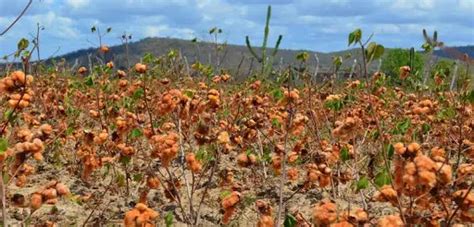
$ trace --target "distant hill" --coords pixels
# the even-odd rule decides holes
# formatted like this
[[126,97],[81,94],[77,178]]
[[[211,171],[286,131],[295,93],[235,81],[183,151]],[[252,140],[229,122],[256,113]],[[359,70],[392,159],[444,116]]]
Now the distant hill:
[[[171,50],[176,50],[186,57],[187,61],[191,64],[197,61],[207,64],[217,65],[215,45],[207,42],[194,42],[186,40],[171,38],[146,38],[139,41],[129,43],[129,61],[132,65],[137,62],[143,57],[145,53],[150,53],[156,56],[162,55],[167,53]],[[220,52],[220,66],[223,68],[235,68],[240,64],[243,71],[253,66],[252,68],[258,68],[258,64],[251,55],[246,46],[234,45],[228,44],[224,51]],[[97,53],[97,49],[93,48],[80,50],[56,57],[56,59],[63,58],[71,64],[75,64],[88,66],[88,55]],[[127,65],[126,56],[125,45],[110,46],[110,52],[106,55],[107,60],[113,60],[115,64],[122,67]],[[278,51],[277,57],[274,60],[274,66],[285,65],[296,63],[296,55],[303,50],[283,50]],[[327,67],[331,65],[332,54],[316,52],[310,52],[312,64],[316,64],[314,54],[317,54],[320,61],[320,66]],[[274,51],[269,49],[268,52]]]
[[437,50],[433,53],[436,53],[434,54],[440,57],[451,58],[457,58],[462,57],[459,55],[467,54],[471,59],[474,58],[474,45],[469,45],[467,46],[451,47],[439,50]]
[[[129,43],[129,61],[131,65],[139,61],[143,57],[145,53],[150,53],[156,56],[162,55],[167,53],[172,49],[180,52],[187,60],[190,65],[197,61],[207,64],[218,65],[216,58],[214,44],[206,42],[193,42],[189,40],[170,38],[146,38],[138,41]],[[247,74],[251,70],[257,70],[259,65],[250,54],[246,46],[234,45],[229,44],[221,54],[220,67],[233,70],[236,72],[238,67],[239,74]],[[344,59],[342,70],[349,71],[355,59],[360,57],[360,52],[357,48],[348,50],[326,53],[321,52],[307,51],[310,54],[309,65],[312,69],[316,64],[315,55],[319,58],[321,72],[327,72],[331,71],[332,61],[332,56],[350,56]],[[88,66],[88,55],[94,56],[98,50],[94,48],[90,48],[69,53],[55,58],[56,59],[64,58],[69,64],[77,66]],[[292,50],[284,49],[279,51],[274,61],[274,67],[284,67],[289,64],[297,64],[295,56],[304,50]],[[127,66],[125,45],[110,46],[110,51],[106,56],[106,60],[113,60],[116,66],[123,67]],[[474,46],[452,47],[450,51],[442,50],[435,51],[435,55],[448,58],[454,58],[452,49],[458,52],[467,53],[473,58]],[[373,69],[377,68],[378,62],[374,62],[370,67]],[[387,53],[391,49],[386,49]],[[268,52],[272,52],[271,48]]]

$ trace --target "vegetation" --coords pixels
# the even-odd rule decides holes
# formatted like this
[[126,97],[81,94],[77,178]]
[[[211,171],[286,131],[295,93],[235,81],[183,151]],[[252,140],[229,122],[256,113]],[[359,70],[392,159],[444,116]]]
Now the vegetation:
[[[247,79],[238,82],[229,69],[198,61],[190,63],[181,51],[171,50],[162,55],[147,53],[132,67],[117,68],[117,63],[110,58],[112,49],[101,41],[104,34],[96,26],[92,30],[98,37],[97,47],[86,63],[71,68],[62,61],[38,67],[37,76],[32,75],[31,55],[37,50],[38,40],[31,45],[25,38],[20,41],[12,62],[21,57],[21,65],[10,63],[0,73],[0,110],[3,114],[0,123],[0,165],[3,179],[0,183],[3,225],[74,226],[97,226],[121,223],[127,227],[176,225],[205,226],[223,225],[230,226],[443,226],[468,225],[474,223],[474,95],[469,57],[458,60],[457,67],[450,62],[440,61],[433,65],[425,86],[419,86],[422,80],[418,73],[422,67],[421,58],[413,51],[395,50],[388,53],[381,72],[370,70],[374,60],[382,58],[386,50],[357,29],[348,35],[348,44],[360,47],[358,78],[339,80],[333,75],[328,81],[317,83],[312,79],[320,76],[320,72],[309,67],[311,54],[304,52],[292,55],[296,63],[277,68],[267,61],[264,43],[261,55],[253,56],[265,62],[261,71],[247,73]],[[216,38],[213,46],[215,61],[219,62],[229,46],[218,42],[219,27],[208,32]],[[331,71],[336,74],[347,58],[341,55],[332,57]],[[135,48],[128,45],[130,34],[124,34],[123,40],[131,51]],[[267,16],[267,29],[271,14],[269,9]],[[458,86],[450,86],[452,77]]]

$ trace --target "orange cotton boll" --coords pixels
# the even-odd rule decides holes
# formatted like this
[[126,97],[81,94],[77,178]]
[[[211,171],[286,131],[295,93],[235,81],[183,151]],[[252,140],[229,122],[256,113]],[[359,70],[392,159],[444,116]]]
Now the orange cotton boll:
[[195,154],[193,153],[188,153],[186,156],[186,161],[188,165],[188,167],[193,173],[197,173],[201,171],[202,167],[201,163],[195,158]]
[[135,63],[135,71],[139,73],[146,73],[147,69],[147,65],[141,63],[137,63],[136,65]]
[[110,50],[110,48],[106,45],[102,45],[99,50],[101,53],[105,53],[104,54],[109,52]]
[[241,195],[239,192],[235,191],[233,191],[230,195],[226,197],[222,200],[221,205],[224,210],[224,213],[222,222],[223,224],[227,224],[230,222],[230,218],[231,218],[235,210],[235,205],[240,201]]
[[237,164],[242,167],[247,167],[249,164],[249,158],[247,154],[243,152],[244,153],[240,153],[237,157]]
[[403,155],[405,153],[406,149],[404,145],[405,144],[398,142],[400,143],[397,143],[393,145],[395,152],[399,155]]
[[159,179],[157,177],[153,176],[149,176],[147,179],[147,186],[152,189],[157,189],[159,187],[160,183]]
[[313,211],[313,220],[315,225],[320,226],[326,226],[336,221],[337,217],[337,205],[331,201],[325,200],[316,205]]
[[450,165],[445,163],[438,162],[436,163],[438,171],[438,175],[439,179],[442,184],[447,184],[451,182],[452,180],[452,169]]
[[80,67],[77,71],[77,73],[82,74],[80,75],[87,73],[88,69],[85,67],[84,66]]
[[133,209],[127,212],[126,213],[124,219],[124,226],[127,227],[137,227],[135,221],[140,215],[140,211],[136,210],[138,209]]
[[52,199],[57,198],[57,193],[56,189],[52,188],[48,188],[50,189],[45,189],[41,194],[43,197],[44,198],[48,200],[48,199]]
[[399,215],[389,215],[381,217],[378,221],[377,224],[378,227],[401,227],[405,226],[402,220]]
[[61,183],[57,183],[55,187],[58,194],[61,195],[61,196],[70,194],[70,190],[69,189],[65,184]]
[[274,222],[272,217],[267,215],[262,215],[257,223],[257,227],[275,227]]
[[418,153],[416,152],[420,151],[421,147],[421,145],[415,142],[414,143],[410,143],[407,148],[408,152],[413,153]]
[[26,78],[26,76],[24,72],[20,71],[14,71],[10,76],[12,80],[18,84],[21,84],[19,85],[25,84]]
[[293,168],[295,167],[291,168],[290,168],[287,173],[288,177],[289,180],[292,181],[296,181],[298,178],[298,172],[297,168]]
[[410,74],[411,70],[409,66],[402,66],[402,68],[401,66],[399,70],[400,72],[400,79],[406,79]]
[[38,193],[34,193],[31,197],[30,201],[30,205],[31,209],[36,210],[40,208],[42,204],[43,201],[42,196],[42,195]]
[[385,185],[379,189],[379,191],[374,194],[374,199],[375,201],[384,202],[389,202],[395,205],[396,204],[398,203],[398,196],[397,191],[396,191],[389,185]]
[[347,221],[341,221],[343,222],[339,222],[331,225],[331,227],[353,227],[355,226]]
[[114,63],[111,61],[110,61],[105,65],[110,69],[114,68]]

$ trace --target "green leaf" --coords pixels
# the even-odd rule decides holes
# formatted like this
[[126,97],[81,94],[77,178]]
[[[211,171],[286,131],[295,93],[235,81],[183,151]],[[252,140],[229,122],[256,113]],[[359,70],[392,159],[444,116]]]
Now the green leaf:
[[281,125],[279,121],[275,118],[273,118],[272,121],[272,126],[277,128],[281,128]]
[[297,60],[300,61],[305,62],[309,59],[309,55],[308,52],[300,52],[302,53],[298,53],[296,57]]
[[135,174],[133,176],[133,181],[138,182],[142,180],[143,178],[143,174],[139,173]]
[[382,57],[382,56],[384,52],[384,48],[383,46],[378,44],[374,42],[370,42],[366,50],[366,54],[368,58],[368,60],[374,60],[379,58]]
[[148,64],[152,63],[155,58],[153,54],[149,53],[145,53],[145,54],[143,58],[143,63]]
[[93,86],[94,83],[92,77],[90,76],[88,76],[85,81],[85,85],[90,86],[88,87]]
[[357,192],[363,189],[366,189],[368,186],[369,185],[369,181],[367,177],[365,176],[361,177],[357,182],[356,186],[356,190]]
[[94,26],[92,28],[91,26],[91,31],[93,34],[96,30],[96,27]]
[[117,177],[116,180],[119,187],[121,187],[125,186],[126,182],[125,175],[118,173],[116,177]]
[[13,111],[12,110],[8,110],[4,112],[4,119],[7,120],[11,118],[13,114]]
[[287,214],[284,221],[284,227],[295,227],[297,223],[296,219],[293,215],[289,214]]
[[8,148],[8,141],[4,138],[0,138],[0,154],[3,154]]
[[362,32],[361,29],[355,29],[354,31],[349,34],[348,43],[349,43],[348,46],[349,46],[354,43],[355,44],[360,41],[362,36]]
[[355,35],[352,31],[349,35],[348,40],[348,46],[350,46],[353,42],[354,44],[355,39]]
[[144,93],[144,89],[140,87],[141,88],[136,89],[132,96],[133,99],[138,99],[142,97]]
[[223,199],[231,195],[231,192],[228,190],[223,191],[221,192],[219,197],[222,199]]
[[112,29],[110,26],[108,29],[107,27],[107,33],[110,33]]
[[21,39],[20,40],[17,45],[18,51],[21,51],[26,49],[26,47],[27,49],[29,45],[29,41],[27,39],[23,38]]
[[382,187],[384,185],[389,185],[391,182],[390,176],[388,172],[385,170],[381,171],[383,172],[378,173],[375,177],[375,181],[374,181],[377,186]]
[[193,98],[194,96],[194,92],[190,90],[186,90],[185,92],[184,90],[184,95],[185,95],[189,98]]
[[126,156],[121,156],[119,160],[119,162],[123,164],[123,165],[127,165],[129,162],[130,164],[131,158],[132,157]]
[[404,135],[407,132],[411,125],[411,120],[409,118],[405,118],[404,120],[398,123],[397,124],[393,132],[393,134],[397,135],[398,134]]
[[350,156],[348,148],[345,146],[341,148],[340,153],[340,157],[342,161],[346,161],[350,159]]
[[422,125],[422,133],[425,134],[427,133],[431,130],[431,126],[429,124],[425,123]]
[[282,91],[280,90],[282,89],[275,89],[272,93],[273,98],[278,101],[282,99],[283,99],[284,95]]
[[472,104],[474,103],[474,90],[470,90],[472,91],[467,92],[465,96],[464,95],[463,100],[468,102]]
[[387,150],[387,155],[389,159],[393,157],[394,153],[394,148],[392,144],[389,144]]
[[165,223],[166,227],[169,227],[173,225],[174,216],[172,212],[170,211],[169,213],[168,211],[164,218],[165,219]]
[[136,128],[134,129],[130,132],[130,138],[135,139],[141,137],[143,134],[140,129]]
[[456,115],[456,110],[452,107],[448,107],[450,108],[445,108],[439,111],[437,115],[438,120],[439,119],[443,119],[446,120],[454,118]]

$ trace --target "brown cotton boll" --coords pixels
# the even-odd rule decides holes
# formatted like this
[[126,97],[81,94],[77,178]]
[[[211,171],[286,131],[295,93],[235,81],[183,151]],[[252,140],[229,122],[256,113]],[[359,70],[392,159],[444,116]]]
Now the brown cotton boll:
[[399,155],[403,155],[405,153],[406,149],[403,143],[399,142],[400,143],[397,143],[393,145],[395,152]]
[[127,227],[138,227],[135,222],[135,221],[140,215],[140,211],[137,210],[137,209],[133,209],[125,213],[124,222],[124,226]]
[[37,161],[43,161],[44,158],[41,152],[36,152],[34,153],[33,154],[33,158]]
[[40,208],[43,202],[43,200],[41,194],[37,193],[35,193],[31,196],[30,201],[30,205],[31,209],[36,210]]
[[244,152],[242,153],[240,153],[237,157],[237,162],[239,166],[244,167],[248,166],[249,162],[249,160],[248,155]]
[[420,151],[421,147],[421,145],[415,142],[411,143],[410,143],[407,148],[407,150],[411,153],[418,153],[416,152]]
[[18,104],[19,106],[19,100],[11,99],[7,101],[9,102],[8,103],[10,108],[15,108]]
[[262,215],[257,223],[257,227],[273,227],[275,226],[274,221],[272,217],[267,215]]
[[53,129],[51,125],[47,124],[42,124],[44,125],[41,125],[39,129],[40,129],[41,132],[45,135],[50,135],[52,133]]
[[434,161],[440,162],[444,162],[445,160],[445,150],[443,148],[435,147],[431,149],[431,156]]
[[58,203],[58,199],[56,198],[52,198],[54,199],[48,199],[44,202],[49,205],[53,205],[57,203]]
[[399,215],[389,215],[379,218],[377,225],[379,227],[401,227],[405,226],[404,222],[402,220]]
[[418,183],[429,186],[430,187],[434,187],[436,183],[436,176],[434,172],[429,171],[425,170],[422,170],[418,172],[418,177],[419,181]]
[[110,50],[110,48],[106,45],[102,45],[101,47],[100,45],[99,51],[104,54],[109,52]]
[[397,191],[395,191],[392,187],[388,185],[385,185],[379,189],[380,190],[376,192],[373,197],[375,201],[384,202],[389,202],[393,204],[397,204],[398,200],[398,196]]
[[418,170],[435,171],[437,170],[435,162],[430,158],[428,156],[422,155],[418,155],[414,160],[416,166]]
[[106,66],[110,69],[114,68],[114,63],[112,61],[108,61],[110,62],[107,62]]
[[145,204],[141,203],[137,203],[135,207],[137,210],[141,212],[141,213],[146,211],[148,208]]
[[70,194],[69,188],[64,184],[62,183],[57,183],[55,187],[56,190],[59,195],[61,195],[61,196]]
[[27,181],[27,178],[25,174],[22,174],[18,176],[17,177],[16,183],[15,181],[16,186],[20,187],[24,187]]
[[335,203],[325,200],[316,205],[313,211],[313,220],[315,225],[320,226],[327,226],[336,221],[337,217],[337,206]]
[[227,209],[236,205],[240,200],[241,194],[239,192],[235,191],[234,190],[231,194],[223,199],[221,205],[224,209]]
[[298,158],[299,157],[297,152],[296,152],[293,151],[289,153],[288,158],[288,163],[294,163]]
[[141,63],[137,63],[136,65],[135,63],[135,71],[139,73],[146,73],[147,69],[147,65]]
[[298,171],[297,169],[293,167],[294,168],[290,168],[287,172],[288,178],[290,181],[296,181],[298,178]]
[[48,199],[52,199],[57,198],[57,193],[56,189],[52,188],[48,188],[50,189],[45,189],[45,190],[41,192],[41,195],[44,197],[42,198]]
[[20,71],[14,71],[14,72],[10,74],[11,79],[21,85],[24,84],[25,84],[26,78],[26,76],[24,72]]
[[147,186],[152,189],[156,189],[159,188],[160,182],[158,178],[154,176],[149,176],[147,179]]
[[27,106],[31,103],[25,100],[20,100],[19,104],[18,102],[18,107],[20,108],[24,108],[29,107]]
[[331,225],[331,227],[353,227],[355,226],[350,223],[351,222],[345,221],[340,221],[342,222],[338,222]]
[[458,167],[457,172],[458,177],[462,178],[467,176],[472,175],[474,174],[474,164],[464,163]]
[[452,169],[450,165],[445,163],[437,162],[437,169],[440,171],[438,172],[440,181],[443,184],[447,184],[451,182],[452,180]]

